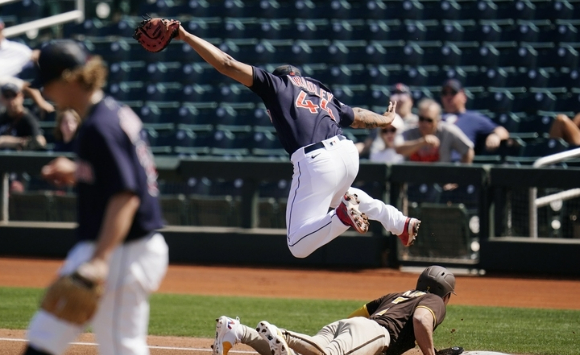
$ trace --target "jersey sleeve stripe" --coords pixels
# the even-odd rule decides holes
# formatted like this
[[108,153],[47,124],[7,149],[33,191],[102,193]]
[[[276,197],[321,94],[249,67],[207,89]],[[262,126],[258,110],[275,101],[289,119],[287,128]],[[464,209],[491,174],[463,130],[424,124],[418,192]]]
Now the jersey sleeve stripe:
[[434,328],[437,323],[437,318],[435,314],[431,308],[424,306],[421,305],[415,308],[422,308],[426,309],[431,312],[431,313],[433,317],[434,322],[433,324]]

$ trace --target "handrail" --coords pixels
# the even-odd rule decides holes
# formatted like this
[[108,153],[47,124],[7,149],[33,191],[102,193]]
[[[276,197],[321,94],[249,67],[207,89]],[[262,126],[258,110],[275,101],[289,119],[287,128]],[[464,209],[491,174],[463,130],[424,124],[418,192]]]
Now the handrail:
[[[539,204],[548,201],[553,201],[553,199],[546,199],[539,201],[537,198],[537,187],[531,187],[529,190],[529,230],[530,238],[534,239],[538,238],[537,208],[543,206]],[[580,156],[580,148],[570,150],[550,155],[540,158],[534,162],[533,167],[537,168],[556,163],[569,159]],[[576,196],[574,193],[564,195],[568,198],[572,198]]]
[[[71,11],[28,22],[14,26],[4,28],[3,35],[7,38],[16,36],[30,31],[52,26],[71,21],[77,21],[77,23],[84,21],[84,0],[76,0],[76,10]],[[8,2],[12,0],[0,0],[0,5]]]

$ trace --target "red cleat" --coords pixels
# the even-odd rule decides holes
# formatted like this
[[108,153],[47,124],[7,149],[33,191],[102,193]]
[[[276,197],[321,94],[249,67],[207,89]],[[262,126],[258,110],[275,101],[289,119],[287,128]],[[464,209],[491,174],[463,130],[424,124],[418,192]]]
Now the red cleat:
[[349,226],[353,227],[356,231],[362,234],[366,233],[368,231],[369,223],[367,216],[358,209],[358,205],[359,203],[358,198],[354,193],[353,195],[346,193],[343,197],[340,204],[336,209],[336,214],[343,224]]
[[407,217],[405,224],[403,233],[398,236],[404,246],[411,246],[414,242],[418,233],[418,230],[420,226],[421,221],[415,218]]

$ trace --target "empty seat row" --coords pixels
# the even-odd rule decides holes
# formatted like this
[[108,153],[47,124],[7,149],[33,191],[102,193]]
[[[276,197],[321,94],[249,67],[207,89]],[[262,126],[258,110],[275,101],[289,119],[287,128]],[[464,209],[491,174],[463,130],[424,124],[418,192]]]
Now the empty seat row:
[[[290,58],[295,65],[309,63],[352,64],[378,64],[423,65],[471,65],[491,67],[500,66],[511,66],[531,68],[540,67],[577,68],[578,62],[580,43],[538,43],[492,42],[480,44],[476,42],[406,41],[399,40],[389,41],[336,40],[332,41],[324,39],[310,40],[258,40],[254,38],[215,41],[219,48],[240,61],[255,65],[287,62]],[[151,53],[143,50],[136,41],[125,39],[112,40],[106,39],[84,40],[88,48],[96,54],[101,55],[107,62],[144,61],[151,63],[164,62],[180,62],[184,64],[203,63],[201,57],[187,45],[177,41],[173,42],[163,52]],[[164,68],[171,73],[172,68]]]
[[[579,40],[578,31],[580,23],[577,19],[552,21],[548,20],[497,19],[491,20],[392,20],[358,19],[354,18],[344,19],[268,19],[252,17],[248,18],[228,18],[213,17],[183,19],[183,26],[189,31],[203,38],[239,39],[244,38],[271,39],[315,39],[324,38],[332,40],[394,40],[417,41],[431,40],[450,41],[475,41],[479,42],[496,41],[538,42],[574,42]],[[98,19],[89,19],[79,24],[74,23],[64,24],[64,34],[68,37],[79,35],[100,37],[115,36],[130,38],[140,19],[127,17],[117,22],[104,22]]]
[[561,0],[553,1],[530,1],[526,0],[510,1],[492,1],[488,0],[466,1],[444,0],[445,1],[391,0],[349,1],[339,0],[320,2],[309,0],[285,1],[268,0],[254,1],[227,0],[223,2],[218,2],[203,0],[182,1],[161,0],[153,3],[143,3],[139,9],[140,13],[147,13],[168,16],[190,15],[196,17],[213,16],[236,17],[251,17],[259,13],[266,18],[279,18],[283,17],[302,18],[325,18],[329,19],[368,18],[383,19],[387,18],[420,19],[428,18],[447,19],[483,18],[487,19],[516,17],[528,19],[535,19],[578,18],[579,11],[572,1]]

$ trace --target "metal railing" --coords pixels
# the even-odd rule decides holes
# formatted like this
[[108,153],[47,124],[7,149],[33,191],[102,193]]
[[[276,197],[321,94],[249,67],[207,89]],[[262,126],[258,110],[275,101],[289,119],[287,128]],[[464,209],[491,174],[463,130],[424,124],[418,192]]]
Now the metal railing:
[[[538,208],[545,206],[555,201],[565,201],[580,196],[580,188],[571,189],[553,194],[537,198],[537,187],[531,187],[529,190],[529,230],[530,238],[537,239],[538,237]],[[540,158],[534,162],[533,167],[538,168],[550,165],[580,156],[580,148],[570,150],[555,154]]]
[[[73,21],[77,21],[77,23],[84,21],[84,0],[76,0],[76,10],[70,11],[60,14],[51,16],[17,25],[5,28],[3,31],[3,35],[7,38],[16,36],[27,32],[33,30],[49,27],[63,23]],[[6,4],[15,0],[0,0],[0,5]]]

